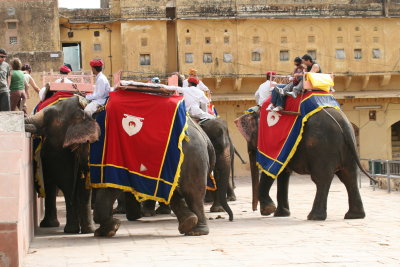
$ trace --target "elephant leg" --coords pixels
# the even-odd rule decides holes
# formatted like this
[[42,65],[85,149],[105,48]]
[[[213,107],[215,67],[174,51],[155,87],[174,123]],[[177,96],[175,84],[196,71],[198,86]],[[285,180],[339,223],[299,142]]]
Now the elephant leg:
[[203,201],[204,195],[199,197],[195,194],[186,194],[185,197],[186,201],[188,205],[189,209],[195,213],[198,219],[197,225],[187,233],[185,234],[188,235],[194,236],[203,235],[208,235],[209,233],[209,229],[207,224],[207,220],[205,216],[204,210],[204,206]]
[[155,210],[156,214],[171,214],[171,210],[170,206],[164,203],[160,202],[159,203],[159,207]]
[[57,218],[56,197],[57,190],[56,185],[47,181],[46,180],[45,187],[45,192],[46,196],[45,201],[45,215],[43,219],[40,224],[40,227],[57,227],[61,226]]
[[289,202],[288,199],[288,190],[290,177],[290,173],[285,170],[278,176],[277,181],[277,199],[278,205],[276,210],[274,214],[275,217],[285,217],[290,216]]
[[236,197],[234,190],[235,186],[234,183],[233,178],[232,176],[230,180],[229,178],[229,182],[227,192],[227,200],[230,201],[236,201],[237,198]]
[[206,191],[205,199],[205,203],[213,203],[214,201],[214,192],[209,190]]
[[[138,219],[142,217],[141,212],[141,204],[138,202],[133,194],[129,192],[125,192],[118,197],[118,201],[119,199],[123,199],[125,204],[124,203],[124,208],[126,212],[126,217],[129,221],[133,221]],[[121,198],[121,195],[123,195],[125,196]],[[114,211],[113,209],[113,213],[115,213]]]
[[338,172],[337,171],[337,175],[344,184],[346,188],[348,195],[349,210],[345,215],[344,219],[360,219],[365,218],[365,213],[364,209],[357,183],[357,170],[342,170]]
[[[113,214],[125,214],[126,212],[126,203],[125,196],[128,194],[120,194],[117,199],[117,206],[114,210],[113,208]],[[131,202],[131,200],[127,200],[130,202]],[[139,219],[141,217],[140,215]],[[135,205],[134,203],[133,205]]]
[[97,190],[96,188],[92,188],[91,193],[91,209],[94,210],[94,208],[96,200],[96,194]]
[[195,213],[192,212],[188,207],[184,199],[178,191],[175,191],[171,199],[171,200],[170,204],[172,209],[178,220],[179,224],[178,229],[181,234],[186,234],[190,232],[196,226],[198,222],[198,218]]
[[223,212],[225,211],[220,202],[220,197],[218,193],[218,185],[217,187],[217,191],[216,191],[212,191],[211,193],[213,197],[213,203],[210,209],[210,212]]
[[142,203],[142,216],[145,217],[151,217],[156,215],[155,209],[156,201],[151,200],[147,200],[143,202]]
[[94,226],[91,210],[91,196],[92,190],[89,190],[85,188],[85,180],[83,179],[79,179],[78,183],[79,183],[77,190],[78,194],[78,199],[79,217],[81,232],[82,234],[93,233],[95,229]]
[[260,210],[261,215],[267,216],[270,215],[276,211],[276,206],[274,202],[270,196],[270,190],[275,180],[264,173],[262,172],[261,174],[258,191],[259,189]]
[[100,228],[96,229],[94,235],[97,236],[111,237],[115,235],[120,225],[120,221],[112,216],[112,212],[114,203],[121,192],[121,190],[112,188],[101,188],[97,189],[96,198],[96,203],[94,211],[94,221],[100,224]]
[[334,174],[326,170],[322,169],[323,167],[317,167],[321,169],[315,172],[311,171],[311,177],[313,181],[316,185],[317,189],[312,209],[307,218],[309,220],[325,220],[327,216],[327,199],[330,187]]
[[62,191],[64,195],[66,207],[66,224],[64,228],[64,232],[67,233],[75,234],[80,232],[80,228],[78,211],[79,207],[77,199],[79,198],[75,195],[75,199],[72,199],[72,187],[67,189],[63,188],[60,188]]

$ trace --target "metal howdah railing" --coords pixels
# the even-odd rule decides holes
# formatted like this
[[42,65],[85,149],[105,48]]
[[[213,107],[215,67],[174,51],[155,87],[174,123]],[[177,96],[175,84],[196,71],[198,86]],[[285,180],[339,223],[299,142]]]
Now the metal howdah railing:
[[[366,171],[374,178],[379,177],[388,179],[387,180],[387,190],[390,194],[391,190],[391,179],[398,178],[400,178],[400,160],[387,160],[365,159],[360,159],[361,162],[368,162],[368,168],[366,168]],[[361,172],[359,172],[359,187],[361,187]],[[371,186],[375,189],[376,184],[372,181],[370,182]]]

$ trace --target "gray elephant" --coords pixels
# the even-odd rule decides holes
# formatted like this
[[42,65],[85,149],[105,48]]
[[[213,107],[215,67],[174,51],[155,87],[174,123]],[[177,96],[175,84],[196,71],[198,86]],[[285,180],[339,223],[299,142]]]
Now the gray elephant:
[[199,124],[211,141],[215,150],[216,158],[216,162],[214,170],[214,175],[217,187],[217,190],[214,194],[214,201],[210,211],[214,212],[225,211],[228,213],[230,222],[233,220],[233,213],[227,202],[227,193],[230,182],[232,160],[232,156],[234,153],[234,148],[230,139],[227,125],[225,121],[219,118],[216,119],[208,120]]
[[262,215],[268,215],[275,212],[275,216],[289,216],[288,187],[291,171],[301,174],[310,174],[312,181],[316,184],[317,190],[312,209],[308,216],[308,220],[325,220],[327,216],[327,199],[331,183],[335,173],[347,189],[349,208],[344,219],[357,219],[365,217],[363,205],[357,184],[357,172],[359,167],[368,176],[361,166],[356,150],[354,132],[350,123],[342,111],[331,108],[326,108],[310,117],[304,126],[303,135],[295,153],[284,170],[278,177],[278,192],[277,196],[278,204],[277,208],[269,195],[269,190],[275,180],[265,174],[261,175],[260,183],[258,185],[259,172],[256,166],[256,161],[258,126],[258,114],[254,113],[243,116],[235,122],[240,125],[248,143],[248,149],[251,168],[253,191],[253,210],[256,210],[258,199],[260,200],[260,210]]
[[100,134],[100,130],[97,123],[83,112],[86,101],[82,98],[75,96],[57,103],[56,105],[50,106],[45,108],[36,114],[25,119],[26,131],[41,135],[43,140],[41,154],[45,192],[46,196],[45,201],[45,215],[40,224],[41,227],[57,227],[60,225],[57,218],[56,199],[56,186],[63,192],[65,199],[67,215],[64,233],[90,233],[94,232],[93,222],[90,207],[90,199],[91,191],[85,188],[85,177],[88,171],[88,144],[97,140]]
[[[179,224],[178,229],[180,233],[187,235],[207,235],[209,230],[204,212],[204,206],[203,201],[205,194],[207,177],[215,166],[215,154],[214,149],[209,139],[201,129],[193,121],[189,120],[187,133],[191,141],[183,141],[182,147],[185,156],[181,168],[181,174],[179,180],[179,185],[174,192],[171,200],[170,205],[178,220]],[[120,225],[120,221],[112,216],[113,204],[121,192],[121,190],[112,188],[98,188],[96,194],[96,201],[94,209],[94,221],[101,225],[95,232],[95,236],[105,236],[110,237],[115,235]],[[131,204],[127,204],[126,209]],[[127,217],[129,212],[127,211]]]

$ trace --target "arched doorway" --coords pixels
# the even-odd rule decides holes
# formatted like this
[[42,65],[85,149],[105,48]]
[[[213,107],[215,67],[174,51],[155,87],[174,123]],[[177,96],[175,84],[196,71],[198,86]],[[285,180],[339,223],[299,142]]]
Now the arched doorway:
[[400,121],[397,122],[391,126],[391,140],[392,156],[392,160],[400,160]]
[[355,134],[356,142],[356,146],[358,154],[359,154],[360,150],[359,143],[359,126],[358,128],[355,124],[351,123],[352,126]]

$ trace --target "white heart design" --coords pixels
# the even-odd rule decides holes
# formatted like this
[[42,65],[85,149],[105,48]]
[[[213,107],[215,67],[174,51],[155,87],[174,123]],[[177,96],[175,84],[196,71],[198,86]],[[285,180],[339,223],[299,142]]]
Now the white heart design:
[[124,116],[122,119],[122,124],[123,128],[128,135],[131,136],[132,136],[138,133],[141,129],[143,125],[143,122],[144,118],[134,116],[126,114],[124,114]]

